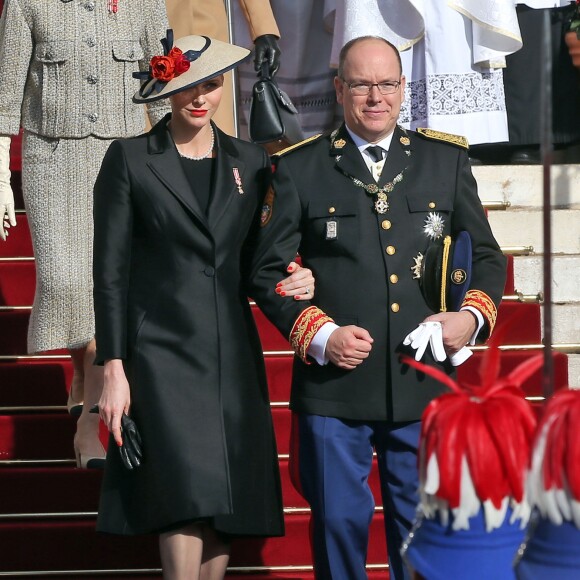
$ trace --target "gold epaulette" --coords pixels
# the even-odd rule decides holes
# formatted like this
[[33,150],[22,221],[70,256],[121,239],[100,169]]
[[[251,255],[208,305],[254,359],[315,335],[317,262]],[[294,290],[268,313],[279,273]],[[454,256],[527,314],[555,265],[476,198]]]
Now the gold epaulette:
[[319,138],[324,134],[320,133],[312,136],[279,151],[272,155],[272,157],[278,157],[284,155],[305,145]]
[[456,135],[434,130],[427,128],[417,128],[416,131],[419,134],[427,138],[445,142],[454,145],[461,147],[465,149],[469,149],[469,144],[466,138],[462,136]]

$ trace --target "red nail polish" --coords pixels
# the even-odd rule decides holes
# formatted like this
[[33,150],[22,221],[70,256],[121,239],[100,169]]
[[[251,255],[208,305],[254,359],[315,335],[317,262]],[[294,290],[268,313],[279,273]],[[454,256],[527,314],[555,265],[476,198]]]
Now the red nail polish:
[[298,295],[294,296],[295,301],[296,300],[298,300],[302,297]]
[[277,287],[278,287],[282,286],[282,282],[278,282],[276,286]]
[[278,295],[279,294],[282,292],[280,288],[276,288],[275,291]]
[[286,295],[286,292],[282,291],[281,290],[280,294],[282,297]]
[[293,270],[292,266],[288,266],[287,269],[288,272],[292,272]]

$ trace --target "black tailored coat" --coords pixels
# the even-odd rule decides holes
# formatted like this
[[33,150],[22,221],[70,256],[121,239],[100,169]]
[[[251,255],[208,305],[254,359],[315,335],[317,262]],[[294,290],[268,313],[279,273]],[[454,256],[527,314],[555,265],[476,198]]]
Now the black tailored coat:
[[[261,250],[255,254],[252,295],[285,335],[289,335],[295,320],[309,303],[277,302],[271,293],[271,285],[297,250],[316,278],[316,293],[312,302],[341,325],[355,324],[368,330],[374,340],[370,357],[354,370],[342,370],[333,365],[306,364],[297,358],[294,362],[291,405],[294,411],[358,420],[386,420],[399,422],[417,420],[428,402],[443,391],[441,384],[399,362],[403,338],[432,312],[426,303],[411,269],[418,254],[426,249],[429,239],[424,230],[429,214],[435,214],[444,220],[444,235],[469,230],[473,241],[473,270],[470,288],[484,291],[498,305],[504,288],[506,261],[493,236],[480,202],[466,151],[460,147],[428,138],[416,133],[396,128],[379,184],[390,182],[401,172],[403,178],[388,196],[390,207],[383,216],[374,212],[372,199],[351,177],[370,185],[373,179],[360,153],[343,125],[335,136],[322,136],[281,156],[273,180],[274,196],[271,213],[261,230]],[[326,223],[337,221],[337,237],[327,240]],[[490,331],[486,324],[479,335],[483,340]],[[439,366],[451,374],[452,367],[448,363]],[[435,364],[428,353],[426,361]]]
[[[95,185],[95,253],[94,264],[97,362],[122,358],[131,390],[131,413],[143,438],[144,463],[132,473],[123,467],[111,438],[102,490],[98,521],[99,531],[127,534],[157,532],[210,516],[216,529],[234,535],[279,535],[283,533],[282,509],[277,457],[260,343],[251,313],[243,277],[245,248],[270,176],[269,160],[261,148],[227,136],[215,127],[218,155],[211,202],[206,216],[192,192],[166,125],[168,116],[143,136],[112,142]],[[242,182],[236,185],[236,169]]]

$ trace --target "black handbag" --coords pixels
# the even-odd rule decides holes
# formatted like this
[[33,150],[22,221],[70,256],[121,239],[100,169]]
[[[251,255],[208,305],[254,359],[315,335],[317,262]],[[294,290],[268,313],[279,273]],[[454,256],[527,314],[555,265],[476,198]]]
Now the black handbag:
[[268,65],[265,61],[262,65],[258,80],[254,85],[252,91],[252,99],[249,120],[249,137],[253,143],[264,144],[276,142],[283,146],[291,145],[304,139],[297,111],[287,94],[279,88],[277,84],[268,72]]

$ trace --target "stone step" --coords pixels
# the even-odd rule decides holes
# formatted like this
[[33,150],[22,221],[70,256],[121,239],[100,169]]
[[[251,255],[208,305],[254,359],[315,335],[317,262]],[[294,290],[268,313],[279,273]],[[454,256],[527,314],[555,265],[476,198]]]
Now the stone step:
[[[575,302],[580,301],[580,287],[577,274],[580,270],[580,255],[554,255],[552,259],[552,301],[558,303]],[[514,282],[515,290],[525,295],[534,295],[543,290],[543,256],[533,255],[531,256],[520,256],[514,257]]]
[[[580,301],[566,304],[553,304],[552,309],[552,344],[564,343],[569,344],[576,344],[580,343]],[[542,324],[543,322],[543,314],[544,310],[542,307]]]
[[[473,172],[478,183],[479,195],[482,202],[490,202],[505,201],[510,203],[512,208],[541,208],[543,204],[543,166],[508,166],[473,166]],[[560,208],[576,209],[580,208],[580,165],[554,165],[551,169],[551,198],[553,207]]]
[[[523,210],[515,211],[511,209],[505,212],[489,212],[489,221],[493,232],[500,246],[532,246],[535,254],[543,254],[543,218],[541,210]],[[552,254],[558,254],[571,255],[580,254],[580,209],[555,211],[552,214]]]
[[580,354],[569,354],[568,357],[568,365],[569,385],[571,388],[580,389]]

